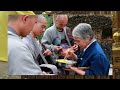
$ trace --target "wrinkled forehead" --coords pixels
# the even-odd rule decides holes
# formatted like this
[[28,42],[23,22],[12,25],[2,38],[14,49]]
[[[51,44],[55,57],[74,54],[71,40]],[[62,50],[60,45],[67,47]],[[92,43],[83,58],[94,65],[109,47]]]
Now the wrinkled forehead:
[[60,19],[62,20],[58,20],[57,23],[57,24],[65,26],[66,24],[67,26],[68,21],[66,20]]
[[67,15],[57,15],[56,20],[59,21],[68,21],[68,19]]
[[42,21],[37,21],[37,23],[35,23],[42,27],[45,28],[47,26],[47,22],[44,20]]

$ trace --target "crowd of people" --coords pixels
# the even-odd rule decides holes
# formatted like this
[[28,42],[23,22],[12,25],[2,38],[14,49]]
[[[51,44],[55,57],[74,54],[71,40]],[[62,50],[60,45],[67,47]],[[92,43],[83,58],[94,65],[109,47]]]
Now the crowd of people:
[[[68,20],[68,16],[64,14],[55,16],[53,25],[49,27],[46,30],[47,22],[47,21],[43,14],[39,14],[41,15],[9,15],[8,18],[8,63],[9,75],[52,75],[50,74],[57,75],[69,75],[71,71],[75,73],[73,74],[86,75],[108,75],[109,71],[110,65],[109,61],[104,53],[104,52],[98,43],[94,36],[91,25],[86,23],[79,23],[72,31],[68,26],[67,28]],[[77,66],[68,66],[68,68],[60,68],[56,61],[58,59],[71,59],[77,61]],[[80,67],[88,67],[90,68],[83,70],[78,68]],[[45,32],[40,40],[38,37],[41,36],[43,32]]]

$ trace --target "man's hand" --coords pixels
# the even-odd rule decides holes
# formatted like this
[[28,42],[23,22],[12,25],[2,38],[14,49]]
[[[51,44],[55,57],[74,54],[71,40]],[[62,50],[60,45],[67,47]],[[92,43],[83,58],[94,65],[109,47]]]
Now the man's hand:
[[46,49],[46,51],[42,54],[45,56],[49,56],[53,53],[48,49]]
[[85,75],[85,71],[81,70],[76,67],[68,66],[68,68],[64,70],[71,71],[78,73],[80,75]]
[[70,58],[76,60],[77,60],[77,56],[74,52],[74,50],[72,50],[71,48],[67,50],[66,53],[65,58]]
[[62,50],[62,47],[60,46],[54,46],[55,50],[58,51]]
[[70,65],[68,65],[68,68],[65,68],[63,69],[71,72],[77,72],[78,69],[77,68]]
[[65,56],[66,54],[67,49],[66,48],[62,48],[59,52],[60,57],[61,56]]
[[72,48],[74,51],[75,53],[78,49],[78,45],[76,44],[75,43],[72,47]]

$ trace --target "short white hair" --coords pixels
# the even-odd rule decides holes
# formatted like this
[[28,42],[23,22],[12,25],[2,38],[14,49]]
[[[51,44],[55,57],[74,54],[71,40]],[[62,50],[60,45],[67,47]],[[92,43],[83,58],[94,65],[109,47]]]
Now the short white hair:
[[42,22],[40,21],[44,19],[45,20],[47,19],[43,16],[45,15],[40,14],[39,16],[38,14],[38,20],[36,21],[40,22]]
[[92,40],[93,36],[93,31],[91,25],[86,23],[81,23],[79,24],[74,28],[72,33],[73,37],[78,37],[83,39],[87,39],[86,38],[88,34]]

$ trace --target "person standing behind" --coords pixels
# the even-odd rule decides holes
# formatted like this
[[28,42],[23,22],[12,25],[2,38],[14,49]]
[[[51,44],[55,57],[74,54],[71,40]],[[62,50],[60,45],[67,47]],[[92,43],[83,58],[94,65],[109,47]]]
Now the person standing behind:
[[54,25],[49,28],[45,31],[41,41],[42,45],[43,44],[52,51],[55,53],[53,53],[54,55],[52,56],[54,60],[58,59],[60,56],[60,55],[59,51],[63,48],[67,48],[73,45],[74,43],[73,44],[73,39],[71,35],[72,32],[71,29],[66,26],[68,22],[68,16],[66,15],[57,15],[55,19]]
[[32,30],[29,35],[28,35],[22,39],[25,44],[29,49],[30,50],[32,55],[33,55],[34,59],[35,62],[39,65],[43,72],[44,71],[45,71],[47,75],[47,72],[50,72],[50,74],[57,74],[58,71],[56,66],[51,64],[51,62],[52,62],[50,58],[46,58],[47,57],[49,56],[50,57],[50,56],[52,53],[50,50],[45,48],[39,41],[37,37],[38,36],[42,35],[43,31],[45,30],[46,24],[47,23],[45,17],[42,15],[38,15],[38,19],[36,24],[34,26]]
[[54,63],[53,64],[57,66],[59,68],[60,68],[61,71],[59,72],[62,74],[69,74],[68,72],[63,70],[56,61],[56,59],[62,59],[64,58],[66,49],[67,49],[73,46],[73,49],[76,50],[77,50],[78,46],[76,45],[74,45],[74,43],[72,35],[72,30],[68,27],[67,26],[68,20],[68,16],[63,14],[64,15],[56,15],[54,23],[54,25],[47,29],[46,30],[44,33],[43,37],[42,38],[41,43],[45,45],[46,47],[46,48],[50,49],[53,53],[51,56],[52,59]]
[[33,30],[30,32],[31,33],[22,39],[25,44],[27,45],[31,52],[34,57],[34,59],[38,61],[40,63],[38,64],[48,63],[46,59],[44,58],[47,56],[49,56],[53,53],[48,49],[45,50],[45,49],[39,41],[37,36],[43,35],[42,34],[46,27],[47,22],[46,21],[45,17],[42,15],[38,15],[38,19],[36,24],[34,25]]
[[[46,18],[47,22],[47,24],[45,30],[44,31],[48,28],[52,26],[53,24],[53,19],[51,13],[51,11],[45,11],[41,14]],[[42,35],[38,36],[39,40],[40,42],[43,36],[44,32],[43,31]]]

